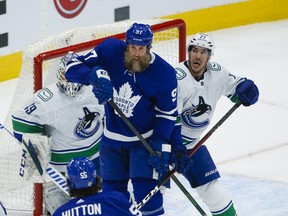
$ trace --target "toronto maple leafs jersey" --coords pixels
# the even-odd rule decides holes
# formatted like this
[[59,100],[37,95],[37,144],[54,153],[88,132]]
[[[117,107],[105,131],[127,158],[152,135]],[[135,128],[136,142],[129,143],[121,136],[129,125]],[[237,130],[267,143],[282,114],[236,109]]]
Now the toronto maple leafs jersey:
[[217,103],[221,96],[232,97],[235,93],[237,84],[241,81],[241,77],[233,75],[219,64],[214,62],[208,62],[207,68],[202,77],[199,81],[195,80],[188,68],[188,63],[186,60],[175,67],[177,75],[178,85],[178,112],[179,114],[177,122],[181,122],[181,133],[185,145],[190,149],[194,146],[202,133],[209,125],[215,110]]
[[50,137],[51,145],[51,163],[61,172],[66,172],[66,165],[73,157],[80,156],[85,156],[93,159],[98,157],[99,144],[103,130],[103,126],[104,106],[98,104],[98,101],[91,91],[91,87],[83,86],[81,90],[82,92],[75,97],[71,98],[61,93],[55,83],[54,83],[35,93],[31,99],[25,102],[25,104],[16,112],[12,116],[13,129],[16,138],[21,141],[23,133],[39,133],[44,134]]
[[[149,67],[143,72],[134,73],[126,69],[124,63],[124,53],[128,44],[123,41],[112,38],[107,39],[85,55],[76,58],[69,62],[66,68],[66,75],[67,80],[84,84],[89,85],[89,78],[90,77],[94,66],[99,66],[108,72],[113,86],[113,99],[115,103],[122,111],[133,125],[144,138],[148,138],[152,135],[156,138],[163,140],[168,140],[170,136],[177,117],[177,81],[174,68],[156,54],[151,52],[151,59]],[[121,118],[118,114],[117,115],[109,103],[105,104],[106,124],[104,131],[103,141],[112,145],[131,145],[140,141]]]
[[114,216],[130,216],[134,215],[141,216],[141,212],[137,210],[135,206],[131,204],[128,200],[122,193],[115,191],[109,191],[101,192],[95,195],[88,196],[84,198],[80,199],[75,199],[77,198],[71,200],[67,203],[60,207],[54,212],[53,216],[87,216],[91,215]]

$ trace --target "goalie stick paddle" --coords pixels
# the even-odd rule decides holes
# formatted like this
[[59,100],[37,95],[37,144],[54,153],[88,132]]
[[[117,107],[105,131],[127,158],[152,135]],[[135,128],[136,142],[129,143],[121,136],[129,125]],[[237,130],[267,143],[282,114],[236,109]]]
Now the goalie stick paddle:
[[24,140],[23,138],[23,141],[22,141],[24,145],[29,153],[38,171],[41,176],[43,175],[43,170],[40,162],[34,147],[33,146],[30,140],[29,139],[28,145]]
[[[215,125],[211,128],[201,140],[188,152],[190,158],[197,150],[201,147],[201,145],[216,131],[219,126],[223,124],[228,117],[242,104],[239,100]],[[167,175],[151,192],[137,205],[137,209],[139,209],[149,201],[153,195],[157,194],[156,193],[160,188],[162,186],[175,174],[176,170],[171,170],[173,171],[169,171]]]
[[[156,153],[147,142],[143,137],[131,123],[120,109],[114,102],[111,98],[108,102],[113,108],[121,117],[123,120],[132,131],[140,140],[142,143],[152,155],[156,154]],[[170,176],[175,183],[180,189],[188,199],[201,214],[202,216],[206,216],[207,215],[204,211],[191,195],[187,190],[176,177],[174,174],[176,172],[173,172]],[[141,202],[142,204],[137,206],[137,209],[139,209],[144,206],[153,195],[156,194],[160,187],[156,186],[149,194],[153,193],[149,198],[148,200],[143,203]],[[169,179],[166,180],[166,181],[167,182]],[[159,185],[162,186],[163,184]],[[144,200],[146,198],[145,196]]]
[[[66,178],[52,165],[48,163],[45,171],[47,175],[65,194],[69,196],[69,189],[66,182]],[[42,167],[38,157],[35,149],[33,145],[29,139],[28,145],[23,139],[23,143],[25,147],[29,153],[39,173],[42,177],[45,182],[45,178],[43,177],[44,171]],[[15,137],[3,124],[0,124],[0,129],[3,129],[11,135],[17,142],[17,143],[21,145],[22,143],[17,139]]]

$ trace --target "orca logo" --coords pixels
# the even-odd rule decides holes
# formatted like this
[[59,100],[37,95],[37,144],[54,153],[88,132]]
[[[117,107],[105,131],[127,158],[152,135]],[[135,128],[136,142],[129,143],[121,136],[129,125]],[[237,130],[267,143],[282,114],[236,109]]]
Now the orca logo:
[[82,11],[85,6],[87,2],[87,0],[54,0],[54,4],[59,14],[65,18],[72,18],[78,15]]
[[74,130],[74,135],[80,139],[86,139],[94,135],[99,129],[101,125],[101,120],[99,120],[100,114],[99,112],[90,112],[88,108],[86,107],[83,108],[84,113],[84,117],[83,118],[79,118],[79,120]]
[[212,111],[212,107],[210,105],[206,104],[203,97],[199,96],[199,102],[196,106],[192,104],[192,107],[189,108],[184,110],[183,111],[181,114],[181,119],[182,123],[188,127],[193,128],[201,128],[205,127],[209,125],[209,118],[208,116],[211,111]]

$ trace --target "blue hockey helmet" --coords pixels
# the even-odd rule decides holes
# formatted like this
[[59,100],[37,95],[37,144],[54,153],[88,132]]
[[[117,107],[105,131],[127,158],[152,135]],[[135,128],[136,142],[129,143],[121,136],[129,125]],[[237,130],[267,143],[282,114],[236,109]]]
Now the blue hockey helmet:
[[126,33],[126,43],[141,46],[146,46],[150,47],[152,43],[153,39],[153,34],[151,29],[149,25],[147,24],[141,24],[135,23],[130,26]]
[[69,181],[71,189],[81,189],[90,187],[96,184],[96,168],[94,164],[88,158],[84,157],[76,157],[78,158],[74,158],[68,163],[67,168],[67,180]]

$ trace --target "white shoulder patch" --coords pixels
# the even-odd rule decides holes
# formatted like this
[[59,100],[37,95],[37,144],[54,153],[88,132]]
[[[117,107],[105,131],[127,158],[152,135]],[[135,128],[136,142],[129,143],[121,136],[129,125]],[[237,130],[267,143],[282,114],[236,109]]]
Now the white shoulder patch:
[[219,64],[214,62],[210,62],[208,65],[208,68],[212,71],[220,71],[221,70],[221,66]]
[[37,94],[37,95],[41,100],[46,102],[46,101],[50,100],[53,96],[53,94],[48,88],[44,88],[40,90],[39,90]]
[[175,68],[176,72],[176,76],[177,80],[181,80],[185,78],[187,75],[187,74],[182,68],[178,67]]

